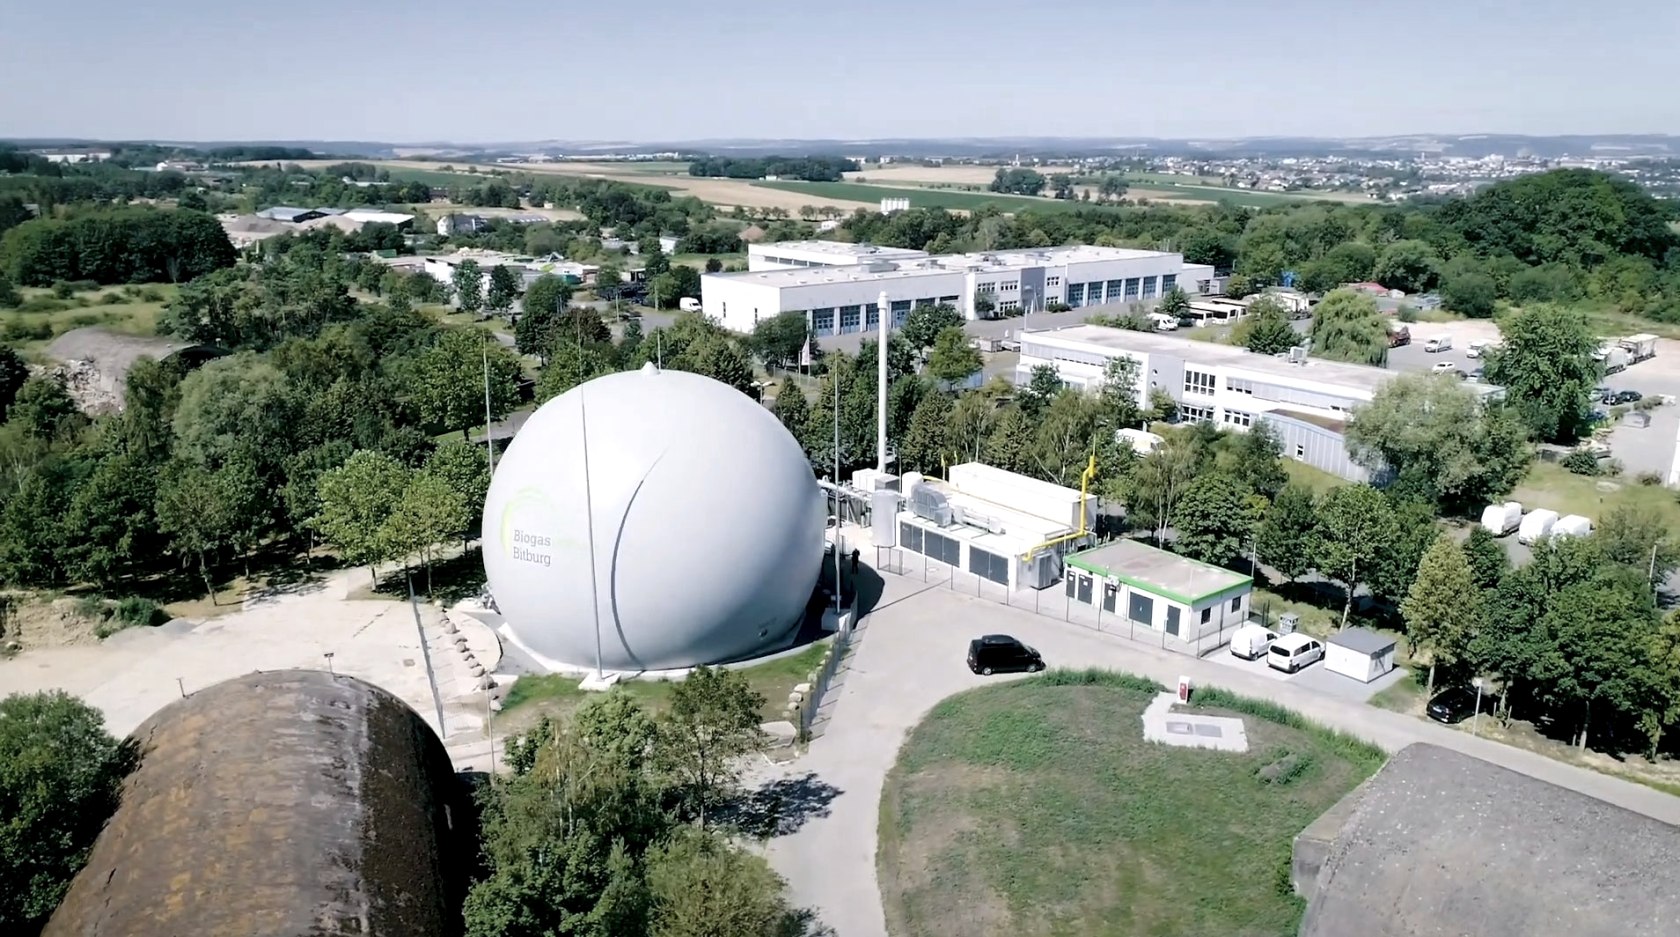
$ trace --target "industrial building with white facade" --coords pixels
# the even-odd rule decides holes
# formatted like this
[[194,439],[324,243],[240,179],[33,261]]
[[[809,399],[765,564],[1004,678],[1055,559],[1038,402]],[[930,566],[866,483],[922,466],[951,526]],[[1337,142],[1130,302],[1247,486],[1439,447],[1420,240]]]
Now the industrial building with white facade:
[[[1078,326],[1024,333],[1016,380],[1024,385],[1035,366],[1050,365],[1069,386],[1093,389],[1101,385],[1108,362],[1122,356],[1136,361],[1138,404],[1146,407],[1152,390],[1163,390],[1177,402],[1180,419],[1213,421],[1223,428],[1245,430],[1261,419],[1277,431],[1284,455],[1349,480],[1370,481],[1370,472],[1348,456],[1343,433],[1355,408],[1371,401],[1376,391],[1398,374],[1380,367],[1342,363],[1299,355],[1292,358],[1254,354],[1239,347],[1093,325]],[[1501,389],[1483,383],[1464,385],[1491,397]]]
[[1181,254],[1121,248],[1082,246],[932,256],[921,251],[828,241],[805,241],[750,246],[747,272],[706,274],[702,278],[702,310],[707,317],[736,332],[750,332],[758,322],[788,312],[802,312],[816,337],[874,330],[878,322],[880,293],[886,293],[894,326],[901,324],[916,305],[948,303],[969,319],[981,318],[975,303],[977,296],[990,298],[995,316],[1040,311],[1052,303],[1074,307],[1154,301],[1176,286],[1193,295],[1214,276],[1212,267],[1184,263]]

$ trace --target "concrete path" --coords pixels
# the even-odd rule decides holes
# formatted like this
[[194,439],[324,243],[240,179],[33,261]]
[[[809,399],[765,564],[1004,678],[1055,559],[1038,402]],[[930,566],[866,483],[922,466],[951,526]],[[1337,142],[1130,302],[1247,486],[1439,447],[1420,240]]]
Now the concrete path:
[[[961,690],[1014,678],[974,676],[965,666],[966,641],[982,633],[1009,632],[1039,649],[1050,667],[1102,667],[1142,674],[1174,687],[1180,674],[1190,676],[1198,687],[1216,686],[1286,705],[1319,722],[1359,736],[1392,752],[1419,740],[1455,749],[1680,826],[1680,798],[1411,717],[1320,695],[1300,687],[1053,619],[953,592],[942,586],[887,574],[881,599],[862,621],[851,656],[843,666],[837,688],[823,706],[833,714],[807,754],[786,766],[760,768],[757,779],[805,790],[801,816],[782,818],[783,834],[768,840],[764,853],[789,883],[793,902],[812,909],[838,937],[884,937],[886,932],[875,864],[878,812],[884,780],[907,734],[938,701]],[[1139,731],[1129,719],[1114,731]]]

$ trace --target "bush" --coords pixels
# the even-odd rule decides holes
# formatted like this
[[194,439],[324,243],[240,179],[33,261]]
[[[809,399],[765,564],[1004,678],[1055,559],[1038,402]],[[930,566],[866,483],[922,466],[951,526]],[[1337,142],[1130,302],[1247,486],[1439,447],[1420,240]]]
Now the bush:
[[92,280],[86,279],[71,281],[67,284],[72,293],[97,291],[100,287],[100,284]]
[[138,293],[138,298],[144,302],[159,302],[163,301],[163,295],[161,291],[155,287],[148,286],[140,289]]
[[1348,734],[1326,728],[1283,706],[1269,701],[1247,698],[1218,687],[1195,690],[1192,700],[1196,707],[1220,709],[1251,716],[1311,734],[1323,740],[1331,751],[1370,773],[1380,768],[1386,759],[1386,754],[1377,746]]
[[99,325],[104,321],[104,317],[98,314],[86,313],[82,313],[71,317],[69,320],[70,325],[77,328],[82,327]]
[[169,617],[154,600],[138,597],[129,597],[117,601],[114,611],[114,617],[130,626],[149,627],[164,623]]
[[1156,694],[1165,691],[1165,687],[1152,679],[1127,673],[1093,668],[1078,670],[1057,668],[1030,679],[1041,684],[1055,686],[1105,686]]
[[1059,313],[1071,311],[1072,307],[1064,302],[1054,301],[1046,304],[1044,310],[1046,313]]
[[1648,471],[1639,473],[1635,477],[1636,482],[1642,486],[1652,487],[1662,485],[1663,479],[1659,473]]
[[65,281],[60,280],[53,283],[51,287],[52,296],[66,300],[73,296],[75,291],[71,284]]
[[1418,310],[1408,305],[1400,305],[1397,310],[1396,315],[1399,321],[1406,323],[1416,323],[1418,320]]
[[52,328],[45,322],[10,321],[0,328],[0,339],[9,342],[18,342],[36,340],[44,340],[52,338]]
[[113,292],[105,294],[100,298],[100,303],[104,305],[117,305],[122,304],[128,300],[123,294]]
[[38,295],[25,300],[17,307],[17,311],[27,313],[48,313],[62,311],[72,307],[68,302],[51,296],[43,295]]
[[1600,474],[1600,467],[1598,458],[1591,452],[1583,449],[1579,449],[1572,452],[1562,460],[1561,464],[1563,468],[1572,473],[1585,476],[1595,476]]

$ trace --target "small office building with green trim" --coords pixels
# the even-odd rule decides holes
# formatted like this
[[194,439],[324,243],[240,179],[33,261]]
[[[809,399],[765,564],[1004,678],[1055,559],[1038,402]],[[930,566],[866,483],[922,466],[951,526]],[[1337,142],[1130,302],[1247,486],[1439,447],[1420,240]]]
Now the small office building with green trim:
[[1121,539],[1065,557],[1065,586],[1069,599],[1098,608],[1100,616],[1114,615],[1141,628],[1149,628],[1188,642],[1231,630],[1247,621],[1253,577],[1165,551],[1135,540]]

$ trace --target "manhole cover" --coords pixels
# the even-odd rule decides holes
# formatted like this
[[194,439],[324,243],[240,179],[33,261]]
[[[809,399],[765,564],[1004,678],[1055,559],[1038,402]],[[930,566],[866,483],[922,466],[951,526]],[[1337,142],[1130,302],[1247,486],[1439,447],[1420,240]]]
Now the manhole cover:
[[412,659],[403,659],[403,666],[408,667],[415,666],[415,661]]
[[1167,722],[1165,726],[1168,734],[1189,735],[1193,734],[1193,729],[1190,724],[1182,722]]
[[1194,727],[1195,734],[1202,737],[1219,738],[1223,738],[1223,732],[1222,728],[1216,725],[1206,724],[1196,724]]

